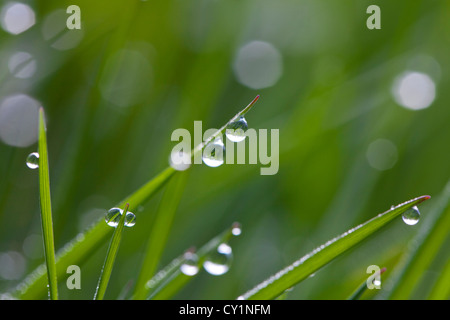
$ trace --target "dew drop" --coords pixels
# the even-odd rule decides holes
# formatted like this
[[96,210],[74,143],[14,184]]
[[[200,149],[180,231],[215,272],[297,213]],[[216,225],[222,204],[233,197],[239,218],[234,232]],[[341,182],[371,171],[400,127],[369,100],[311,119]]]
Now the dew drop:
[[229,270],[233,257],[232,253],[232,249],[227,243],[223,243],[218,246],[217,250],[208,256],[203,264],[204,269],[209,273],[213,275],[223,275]]
[[169,163],[171,167],[178,171],[184,171],[188,169],[191,165],[191,158],[190,154],[183,151],[173,151],[170,156],[169,159]]
[[131,212],[127,212],[126,216],[125,217],[124,226],[128,227],[132,227],[134,226],[136,222],[136,218],[135,214]]
[[246,136],[246,132],[248,129],[248,125],[246,119],[243,117],[239,117],[241,118],[237,120],[230,123],[226,128],[226,136],[230,141],[235,142],[239,142],[244,140]]
[[406,211],[402,214],[402,218],[405,223],[409,225],[414,225],[418,223],[420,218],[420,213],[417,207],[418,206],[415,206]]
[[187,251],[184,255],[184,259],[185,259],[183,263],[180,267],[180,271],[184,274],[188,276],[193,276],[197,274],[199,270],[198,261],[198,256],[194,253],[190,251]]
[[39,153],[35,152],[29,154],[26,160],[26,165],[31,169],[35,169],[39,167]]
[[225,147],[221,139],[216,139],[208,144],[204,149],[202,159],[204,163],[210,167],[217,167],[223,164],[224,162],[225,151]]
[[236,236],[240,235],[242,231],[241,226],[238,222],[234,222],[236,223],[233,223],[231,233],[235,236]]
[[110,209],[109,209],[105,216],[105,220],[108,225],[112,227],[117,227],[118,224],[120,220],[123,210],[119,208],[112,208]]

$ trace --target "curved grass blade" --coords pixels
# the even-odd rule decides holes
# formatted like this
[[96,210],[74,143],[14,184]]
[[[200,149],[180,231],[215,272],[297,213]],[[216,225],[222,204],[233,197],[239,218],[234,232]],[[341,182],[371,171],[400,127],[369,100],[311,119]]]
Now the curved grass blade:
[[375,232],[395,218],[410,208],[430,198],[430,196],[421,196],[398,205],[358,226],[353,228],[322,245],[289,266],[283,269],[238,298],[240,299],[274,299],[288,289],[306,278],[341,254],[345,252]]
[[[101,218],[65,245],[62,249],[57,252],[56,259],[56,271],[59,277],[65,275],[67,266],[74,264],[80,264],[96,250],[103,242],[107,240],[109,228]],[[173,168],[169,166],[152,179],[145,184],[114,207],[123,207],[127,203],[131,203],[133,207],[130,208],[131,211],[148,200],[168,182],[177,171]],[[41,264],[18,285],[12,295],[20,299],[36,299],[42,296],[46,286],[45,274]],[[212,140],[225,132],[227,125],[247,113],[253,106],[259,98],[259,94],[252,102],[239,112],[220,129],[208,139],[193,149],[192,158],[198,153]]]
[[173,220],[183,193],[187,178],[187,171],[181,172],[168,183],[165,190],[147,241],[147,246],[144,259],[141,267],[139,276],[136,283],[134,294],[134,299],[145,299],[147,295],[147,290],[145,289],[145,285],[149,279],[153,276],[158,266],[159,260],[166,244]]
[[105,260],[101,273],[95,295],[94,296],[94,300],[103,300],[109,281],[117,254],[121,239],[124,226],[125,218],[129,208],[128,202],[125,206],[118,224],[115,229],[111,242],[108,248],[107,254]]
[[[183,274],[180,269],[185,261],[185,253],[175,259],[166,267],[156,274],[153,278],[148,281],[146,286],[148,295],[147,299],[159,300],[163,300],[171,298],[174,295],[190,281],[194,277]],[[226,243],[235,235],[234,230],[241,227],[238,223],[234,223],[231,227],[226,230],[212,239],[200,248],[197,252],[198,262],[198,266],[201,267],[209,254],[215,251],[221,243]],[[193,249],[190,249],[185,252],[193,252]]]
[[[363,294],[367,289],[368,288],[367,281],[364,281],[358,288],[348,299],[349,300],[359,300]],[[380,271],[380,275],[384,273],[386,270],[386,268],[382,268]]]
[[47,145],[45,120],[43,107],[41,107],[39,111],[39,140],[38,144],[39,160],[39,179],[40,201],[41,216],[43,235],[44,247],[44,251],[46,263],[49,292],[50,299],[54,300],[58,299],[57,282],[57,277],[54,240],[51,203],[49,171]]
[[400,270],[394,279],[392,289],[389,294],[389,298],[402,300],[410,298],[422,278],[422,275],[433,261],[435,257],[446,240],[448,236],[448,232],[450,224],[450,181],[441,193],[439,199],[428,215],[423,221],[413,242],[419,245],[412,250],[406,253]]

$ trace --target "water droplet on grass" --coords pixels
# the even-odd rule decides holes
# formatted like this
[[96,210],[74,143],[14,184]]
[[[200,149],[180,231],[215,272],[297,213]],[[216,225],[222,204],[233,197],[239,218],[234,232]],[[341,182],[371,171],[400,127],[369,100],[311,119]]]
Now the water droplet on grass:
[[210,167],[217,167],[223,164],[224,162],[225,151],[225,147],[221,139],[216,139],[208,144],[204,149],[202,159],[204,163]]
[[246,136],[246,132],[248,128],[247,120],[243,117],[239,117],[241,118],[237,120],[232,122],[227,126],[226,131],[226,137],[231,141],[235,142],[239,142],[244,140]]
[[134,226],[136,222],[136,218],[135,214],[131,212],[127,212],[126,217],[125,215],[125,220],[124,225],[128,227],[132,227]]
[[35,169],[39,167],[39,153],[35,152],[29,154],[26,160],[26,165],[31,169]]
[[180,267],[180,271],[184,274],[188,276],[193,276],[197,274],[199,270],[198,261],[198,257],[194,252],[189,251],[185,252],[184,257],[185,261],[183,263]]
[[108,225],[112,227],[117,227],[118,224],[123,211],[119,208],[112,208],[106,213],[105,218],[105,220]]
[[416,205],[406,211],[402,214],[402,218],[405,223],[409,225],[414,225],[418,223],[420,218],[420,213]]
[[226,273],[229,269],[231,264],[233,255],[232,254],[232,249],[227,243],[223,243],[218,246],[217,250],[209,255],[203,264],[204,269],[209,273],[213,275],[222,275]]
[[241,226],[238,222],[234,222],[236,223],[233,223],[231,232],[232,232],[233,235],[236,236],[240,235],[242,231]]

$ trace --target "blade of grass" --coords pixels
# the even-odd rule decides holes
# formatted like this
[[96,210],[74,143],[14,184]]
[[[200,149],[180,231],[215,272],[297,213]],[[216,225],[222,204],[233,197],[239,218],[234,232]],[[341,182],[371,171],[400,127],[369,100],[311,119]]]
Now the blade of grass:
[[[148,295],[147,299],[162,300],[169,299],[188,283],[193,277],[184,274],[180,269],[185,261],[185,255],[184,254],[175,259],[166,267],[156,274],[153,278],[148,281],[146,286]],[[221,243],[226,243],[236,234],[232,231],[240,227],[238,223],[234,223],[231,227],[221,233],[209,241],[197,251],[198,262],[198,266],[201,267],[208,256],[210,254],[216,250]],[[188,251],[193,252],[190,248]]]
[[[364,281],[358,288],[355,292],[351,293],[353,294],[347,299],[350,300],[359,300],[363,294],[368,289],[367,282],[368,281]],[[384,273],[386,270],[386,268],[382,268],[380,271],[380,275]]]
[[238,299],[274,299],[288,289],[306,278],[341,254],[345,252],[378,230],[396,217],[412,207],[430,198],[430,196],[421,196],[398,205],[385,212],[378,215],[357,227],[353,228],[320,246],[313,251],[277,273],[255,287],[243,295]]
[[94,300],[103,300],[110,278],[122,236],[122,234],[124,227],[125,218],[129,208],[129,203],[126,204],[119,222],[114,231],[112,239],[108,249],[104,264],[100,275],[98,285],[94,296]]
[[49,171],[47,145],[45,118],[42,106],[39,111],[39,140],[38,144],[39,162],[39,179],[40,201],[41,217],[43,234],[44,248],[44,253],[46,262],[49,293],[50,299],[54,300],[58,300],[57,281],[57,277],[54,240],[51,203]]
[[[80,264],[89,256],[107,239],[109,228],[105,223],[103,218],[101,218],[65,245],[56,255],[56,269],[58,276],[63,276],[66,272],[67,266],[74,264]],[[148,200],[168,182],[177,171],[173,168],[169,166],[152,179],[145,184],[114,207],[122,207],[127,203],[131,203],[133,207],[130,208],[131,211]],[[46,286],[45,275],[42,270],[42,265],[39,266],[20,283],[12,293],[13,296],[20,299],[36,299],[42,296]],[[259,94],[252,102],[239,112],[232,118],[220,129],[208,139],[193,149],[192,158],[199,152],[211,141],[215,138],[224,133],[228,124],[246,114],[254,105],[259,98]]]
[[393,281],[393,287],[389,294],[389,299],[398,299],[402,300],[410,298],[422,277],[421,277],[432,262],[447,238],[450,222],[450,181],[441,193],[439,199],[428,215],[422,219],[423,221],[414,240],[417,245],[414,249],[407,252],[402,260],[400,272],[398,270]]
[[134,294],[134,299],[143,300],[147,295],[147,291],[145,287],[146,282],[153,276],[158,266],[159,260],[166,244],[173,220],[183,193],[187,178],[187,171],[181,172],[170,181],[167,185],[150,232],[147,242],[147,246],[140,273],[136,283]]
[[[58,276],[64,276],[66,273],[67,266],[74,264],[80,264],[88,257],[102,244],[107,240],[110,228],[105,222],[103,217],[87,228],[84,232],[80,233],[56,253],[56,269]],[[173,168],[169,167],[158,175],[134,193],[115,206],[116,207],[122,207],[127,203],[133,203],[135,208],[152,197],[176,172]],[[39,266],[30,274],[17,286],[13,295],[20,299],[31,300],[40,298],[46,287],[46,283],[45,274],[42,270],[42,266]]]
[[430,293],[428,297],[429,300],[446,300],[450,299],[450,258],[449,258],[444,268],[436,282]]

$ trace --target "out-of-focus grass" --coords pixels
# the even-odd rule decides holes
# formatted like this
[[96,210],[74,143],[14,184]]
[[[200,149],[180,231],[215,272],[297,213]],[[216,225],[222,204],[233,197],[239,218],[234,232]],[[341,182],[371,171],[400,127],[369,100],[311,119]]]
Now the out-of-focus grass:
[[[174,143],[170,141],[171,132],[179,127],[193,131],[193,120],[202,120],[204,129],[219,126],[257,94],[262,94],[257,109],[248,119],[250,128],[280,129],[280,171],[274,176],[259,176],[260,165],[224,165],[218,168],[193,166],[159,266],[163,267],[187,247],[202,245],[234,221],[243,223],[241,239],[233,245],[234,263],[229,272],[219,278],[200,274],[175,297],[198,299],[235,297],[351,225],[359,224],[396,203],[420,194],[439,194],[450,176],[449,155],[445,150],[450,137],[448,104],[450,93],[444,89],[449,85],[448,37],[445,30],[450,30],[449,5],[446,1],[378,1],[382,14],[382,30],[368,30],[365,25],[369,0],[334,3],[327,1],[190,1],[133,2],[133,6],[115,0],[105,5],[83,0],[77,2],[82,12],[83,41],[71,49],[61,51],[54,48],[42,31],[47,15],[56,9],[66,9],[58,0],[33,3],[37,23],[24,33],[14,36],[0,30],[0,82],[0,103],[14,93],[27,93],[45,106],[48,123],[48,142],[56,250],[60,249],[94,220],[167,166],[167,158]],[[16,286],[27,273],[43,262],[40,234],[38,184],[35,173],[25,167],[25,158],[36,146],[14,147],[2,142],[0,146],[0,211],[1,293]],[[419,225],[409,227],[399,221],[351,252],[344,255],[289,292],[288,299],[345,298],[365,279],[367,265],[378,264],[392,271],[426,217],[431,204],[424,203]],[[282,56],[282,74],[273,86],[256,90],[238,82],[233,66],[239,48],[254,40],[271,43]],[[106,297],[115,298],[130,279],[137,279],[145,248],[145,242],[161,198],[155,197],[139,209],[148,212],[123,238]],[[407,69],[427,73],[436,85],[436,98],[428,109],[414,111],[399,107],[390,92],[395,78]],[[106,250],[106,245],[82,263],[82,290],[68,290],[61,276],[59,298],[92,298]],[[366,156],[369,145],[379,138],[390,140],[397,148],[397,160],[392,168],[381,171],[371,167]],[[37,61],[37,70],[30,79],[14,78],[7,66],[11,55],[17,51],[28,51]],[[449,256],[445,251],[427,270],[433,281],[440,275]],[[6,272],[13,262],[16,272]],[[124,67],[114,68],[118,61]]]

